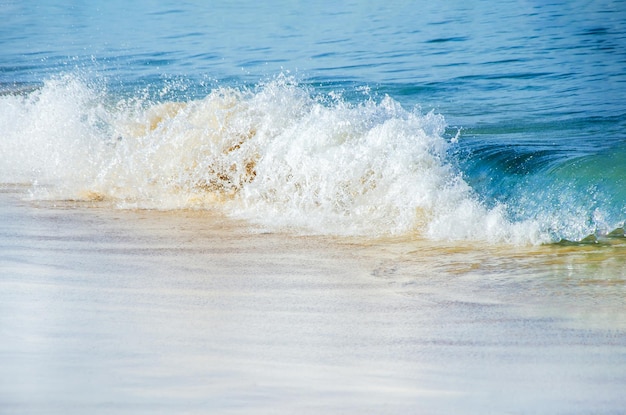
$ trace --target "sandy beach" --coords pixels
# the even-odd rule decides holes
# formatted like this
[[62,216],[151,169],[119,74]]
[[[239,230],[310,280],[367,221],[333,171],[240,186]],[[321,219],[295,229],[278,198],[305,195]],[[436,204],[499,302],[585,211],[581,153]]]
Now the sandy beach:
[[[222,217],[218,212],[122,210],[87,203],[25,202],[23,189],[5,188],[1,196],[0,259],[0,406],[3,414],[220,413],[410,413],[425,414],[546,413],[621,413],[626,404],[626,326],[623,265],[615,263],[615,252],[625,247],[538,247],[532,248],[461,246],[420,241],[366,240],[273,233]],[[589,273],[592,267],[609,269],[614,277],[594,282]]]

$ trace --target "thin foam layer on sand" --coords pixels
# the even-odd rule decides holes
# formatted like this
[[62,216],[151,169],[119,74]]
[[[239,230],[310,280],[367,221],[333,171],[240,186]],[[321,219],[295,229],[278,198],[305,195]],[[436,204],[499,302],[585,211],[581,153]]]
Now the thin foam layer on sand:
[[623,312],[624,275],[619,263],[624,247],[570,249],[566,247],[482,247],[404,240],[373,240],[273,233],[205,211],[116,210],[94,204],[24,202],[18,189],[4,189],[0,196],[0,405],[7,413],[90,414],[133,413],[417,413],[439,414],[530,413],[618,413],[626,404],[626,324]]

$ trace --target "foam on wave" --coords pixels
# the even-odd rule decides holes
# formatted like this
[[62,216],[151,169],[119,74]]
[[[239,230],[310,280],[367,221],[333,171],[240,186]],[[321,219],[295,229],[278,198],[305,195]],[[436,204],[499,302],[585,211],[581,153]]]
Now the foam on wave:
[[445,121],[441,115],[406,109],[387,95],[378,101],[366,96],[360,103],[350,103],[337,94],[317,95],[284,76],[252,88],[217,87],[202,99],[155,103],[141,98],[116,99],[70,75],[49,80],[40,88],[29,93],[0,96],[0,129],[4,132],[0,152],[2,182],[32,182],[35,198],[107,200],[120,207],[165,209],[216,208],[270,228],[287,228],[318,233],[379,236],[409,233],[428,238],[523,243],[541,243],[553,239],[536,220],[509,221],[505,206],[484,207],[449,158],[450,143],[443,137]]

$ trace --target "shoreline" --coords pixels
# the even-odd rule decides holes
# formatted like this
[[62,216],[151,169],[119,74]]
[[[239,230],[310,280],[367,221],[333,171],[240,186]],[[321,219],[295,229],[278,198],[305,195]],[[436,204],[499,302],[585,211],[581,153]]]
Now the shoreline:
[[[18,192],[5,190],[1,193],[0,328],[4,340],[0,346],[0,405],[10,413],[294,413],[426,413],[430,414],[535,413],[618,413],[626,403],[622,393],[626,383],[626,318],[623,313],[624,276],[619,265],[621,251],[586,249],[478,247],[421,241],[379,241],[252,231],[250,226],[207,211],[128,211],[74,206],[70,208],[20,201]],[[606,307],[590,317],[584,314],[604,301]],[[594,270],[602,270],[606,278],[585,274]]]

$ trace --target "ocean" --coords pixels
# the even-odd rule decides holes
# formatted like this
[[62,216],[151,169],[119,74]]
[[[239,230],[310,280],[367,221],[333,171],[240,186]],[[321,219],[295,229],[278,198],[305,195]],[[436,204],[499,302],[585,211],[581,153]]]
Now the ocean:
[[624,413],[626,366],[626,1],[380,2],[278,1],[184,2],[175,1],[90,2],[4,0],[0,2],[0,333],[0,413],[496,413]]

